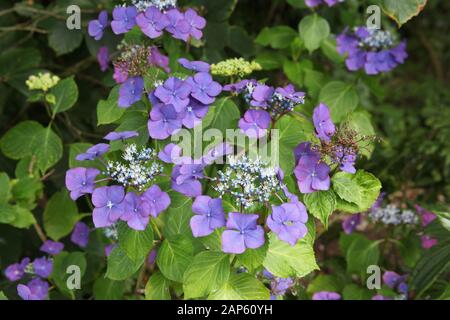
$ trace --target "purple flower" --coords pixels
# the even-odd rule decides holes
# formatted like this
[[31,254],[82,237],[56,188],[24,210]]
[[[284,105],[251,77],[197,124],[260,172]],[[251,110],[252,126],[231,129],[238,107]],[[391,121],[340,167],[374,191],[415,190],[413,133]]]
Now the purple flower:
[[46,240],[40,248],[41,251],[46,253],[50,255],[56,255],[60,253],[64,248],[64,244],[60,242],[50,241],[52,240]]
[[158,153],[158,158],[162,161],[169,164],[176,163],[180,160],[182,152],[182,150],[178,145],[171,143],[167,145],[166,145],[163,150]]
[[330,137],[334,136],[335,130],[335,126],[331,119],[330,112],[328,108],[325,104],[321,103],[314,110],[313,117],[313,121],[315,128],[317,137],[323,141],[329,143],[330,141]]
[[191,87],[191,96],[202,103],[207,105],[211,104],[215,101],[215,97],[216,97],[220,94],[222,90],[222,86],[217,82],[213,81],[212,76],[208,73],[204,72],[200,72],[193,77],[189,77],[187,80]]
[[415,206],[417,213],[419,213],[421,217],[421,222],[423,227],[425,227],[427,226],[437,218],[437,217],[435,214],[416,204]]
[[257,84],[252,94],[252,99],[250,103],[252,106],[256,107],[260,107],[264,108],[268,107],[270,101],[274,92],[274,88],[263,84]]
[[30,258],[24,258],[20,263],[16,263],[8,266],[5,270],[4,273],[7,279],[12,282],[20,280],[23,276],[26,268],[30,262]]
[[90,161],[94,160],[109,151],[110,147],[110,145],[101,143],[91,147],[84,153],[77,155],[76,158],[77,161],[84,161],[88,160]]
[[169,19],[169,24],[166,28],[167,31],[172,34],[174,38],[186,41],[188,40],[190,35],[191,27],[190,23],[185,19],[185,17],[177,8],[166,11],[166,15]]
[[48,294],[49,286],[47,282],[38,278],[36,278],[32,280],[26,285],[20,284],[17,286],[17,291],[19,296],[24,300],[43,300],[47,299]]
[[147,203],[148,209],[150,215],[156,218],[160,213],[164,211],[170,206],[171,200],[169,196],[166,192],[162,191],[158,185],[152,185],[142,196],[142,200]]
[[115,63],[114,66],[114,71],[113,78],[117,84],[121,84],[125,82],[128,78],[128,68],[127,64],[123,63]]
[[76,222],[75,226],[71,235],[71,241],[79,246],[83,248],[86,248],[89,241],[89,236],[90,232],[89,228],[85,223],[81,222]]
[[270,282],[271,288],[271,293],[276,296],[283,295],[285,295],[287,290],[293,286],[294,284],[294,280],[290,278],[275,278]]
[[392,298],[381,295],[378,294],[378,295],[373,296],[371,300],[392,300]]
[[174,166],[171,177],[172,184],[171,182],[172,189],[188,197],[196,197],[202,194],[202,185],[198,179],[203,176],[203,167],[195,164],[185,164],[181,165]]
[[157,8],[153,6],[147,8],[145,12],[139,14],[136,18],[136,22],[144,34],[146,34],[149,38],[153,39],[157,38],[163,34],[163,30],[170,24],[169,19]]
[[108,134],[104,137],[105,140],[112,141],[122,140],[122,141],[139,136],[139,133],[136,131],[124,131],[122,132],[112,132]]
[[342,224],[343,229],[346,234],[351,234],[357,227],[360,224],[361,220],[361,215],[359,214],[354,214],[349,217],[345,218]]
[[159,99],[166,105],[173,105],[176,111],[177,112],[183,112],[189,103],[189,95],[191,92],[191,87],[188,83],[175,77],[171,77],[167,79],[163,85],[155,89],[154,95]]
[[200,124],[202,120],[206,115],[208,112],[209,108],[210,107],[192,98],[184,113],[183,114],[182,124],[187,128],[191,129]]
[[108,47],[104,46],[101,46],[97,54],[97,60],[100,66],[100,70],[103,72],[105,72],[109,67],[110,60],[109,56],[109,52]]
[[150,54],[148,58],[149,65],[153,65],[159,67],[165,71],[165,72],[170,73],[171,70],[169,66],[169,57],[168,57],[164,55],[159,51],[157,47],[154,46],[150,48]]
[[435,246],[438,242],[438,240],[429,236],[430,235],[423,235],[421,238],[421,240],[422,248],[427,249],[429,249]]
[[272,206],[272,212],[267,219],[267,225],[271,231],[278,235],[279,239],[288,243],[294,247],[299,239],[304,237],[307,233],[306,223],[308,219],[306,208],[300,201],[296,203],[285,203],[280,206]]
[[254,214],[243,214],[235,212],[230,212],[228,218],[226,225],[227,229],[222,233],[222,250],[227,253],[241,254],[248,248],[255,249],[261,247],[265,241],[263,228],[256,223],[260,215]]
[[204,155],[202,159],[203,163],[207,164],[208,165],[212,164],[224,156],[233,153],[234,149],[233,148],[229,143],[225,142],[224,143],[220,143],[212,148]]
[[119,94],[118,107],[128,108],[129,107],[141,99],[144,89],[144,82],[143,78],[139,77],[133,77],[126,80],[121,86],[119,90]]
[[184,17],[187,22],[189,26],[189,30],[188,31],[189,35],[198,40],[202,39],[203,33],[201,30],[205,28],[206,24],[206,20],[203,17],[199,16],[195,10],[188,8],[184,14]]
[[116,244],[107,244],[109,245],[105,246],[104,251],[106,257],[109,257],[110,254],[113,249],[115,248]]
[[173,134],[179,131],[182,127],[182,121],[181,117],[184,116],[176,111],[173,105],[168,105],[158,104],[154,105],[150,113],[150,119],[148,123],[148,128],[150,137],[154,139],[163,140],[169,137]]
[[148,257],[147,262],[148,265],[153,265],[155,263],[158,251],[156,249],[152,249]]
[[244,79],[237,83],[230,84],[226,85],[223,87],[223,91],[227,91],[240,94],[241,93],[242,93],[249,83],[251,83],[255,86],[257,85],[257,81],[255,80],[250,80]]
[[95,189],[92,195],[92,201],[95,207],[93,211],[93,218],[94,224],[96,228],[107,227],[112,225],[123,215],[124,211],[124,205],[123,201],[125,196],[125,192],[123,186],[110,186],[108,187],[102,187]]
[[317,6],[321,4],[322,2],[322,0],[305,0],[305,4],[309,7],[312,8]]
[[345,148],[342,146],[336,146],[334,153],[335,153],[334,156],[333,161],[339,163],[340,169],[345,172],[351,173],[352,174],[356,173],[355,163],[356,161],[357,156],[352,148]]
[[341,300],[341,295],[335,292],[322,291],[320,292],[313,293],[312,300]]
[[316,152],[311,149],[311,143],[309,142],[305,142],[300,144],[294,149],[294,154],[296,163],[298,163],[300,159],[311,157],[317,158],[319,155],[320,154]]
[[191,218],[190,223],[191,229],[194,237],[203,237],[213,233],[215,229],[223,227],[226,223],[225,217],[225,213],[222,204],[222,199],[213,199],[208,196],[200,196],[195,199],[192,205],[192,211],[196,214]]
[[104,10],[100,12],[97,20],[93,20],[89,22],[88,28],[88,32],[90,36],[94,38],[96,41],[101,40],[104,34],[104,30],[108,27],[109,24],[108,19],[108,14],[106,10]]
[[144,199],[133,192],[126,193],[123,204],[124,208],[123,213],[120,219],[127,222],[128,226],[133,229],[141,231],[145,230],[148,224],[149,220],[149,215],[150,209],[147,201],[144,201]]
[[129,31],[136,25],[136,17],[138,13],[136,7],[132,6],[127,7],[116,7],[113,11],[113,20],[111,23],[111,27],[114,33],[118,35],[119,34],[127,33]]
[[283,88],[278,88],[274,91],[278,93],[283,97],[294,102],[294,103],[299,104],[304,102],[305,93],[303,92],[297,92],[296,93],[295,88],[291,83]]
[[95,179],[100,173],[99,169],[89,168],[85,168],[79,167],[67,171],[65,179],[66,188],[70,191],[70,196],[72,200],[76,200],[83,195],[87,194],[91,194],[94,190],[95,186]]
[[251,138],[262,138],[267,134],[267,130],[270,126],[271,120],[270,114],[266,111],[262,110],[247,110],[244,116],[239,122],[239,127],[244,134]]
[[383,282],[389,287],[393,289],[394,289],[401,283],[405,281],[407,276],[403,275],[403,276],[400,275],[395,272],[391,271],[385,271],[383,275]]
[[398,292],[401,292],[399,293],[407,295],[408,293],[408,289],[409,289],[408,285],[404,282],[403,282],[399,284],[397,288]]
[[[349,33],[347,29],[336,38],[337,42],[337,50],[339,54],[346,55],[346,66],[351,71],[356,71],[363,68],[367,75],[375,75],[384,72],[390,71],[399,65],[404,63],[407,57],[406,48],[406,42],[404,41],[393,47],[392,38],[390,34],[381,30],[369,29],[365,27],[358,27],[354,33]],[[334,2],[337,0],[326,0]]]
[[40,258],[36,258],[33,262],[33,269],[36,275],[37,275],[43,278],[47,278],[51,275],[53,268],[53,261],[50,259],[45,258],[47,257],[44,257]]
[[329,176],[330,168],[328,165],[321,161],[319,157],[310,157],[301,159],[300,160],[294,172],[297,179],[298,184],[299,188],[302,193],[311,193],[320,190],[328,190],[330,187],[330,178]]
[[201,61],[190,61],[184,58],[181,58],[177,60],[184,68],[197,72],[204,72],[209,73],[210,69],[210,65],[208,63]]

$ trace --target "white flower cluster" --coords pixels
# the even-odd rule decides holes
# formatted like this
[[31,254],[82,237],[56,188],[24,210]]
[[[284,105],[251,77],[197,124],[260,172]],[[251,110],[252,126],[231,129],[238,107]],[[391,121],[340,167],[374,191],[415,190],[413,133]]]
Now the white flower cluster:
[[389,31],[385,31],[377,29],[371,28],[367,29],[370,35],[360,42],[360,46],[367,46],[371,48],[376,49],[388,48],[392,46],[393,44],[393,39],[392,35]]
[[132,4],[137,8],[137,10],[142,12],[146,10],[147,8],[152,6],[156,7],[162,11],[168,10],[169,9],[176,8],[177,4],[177,0],[132,0]]
[[101,229],[103,230],[103,234],[109,239],[115,241],[119,240],[118,239],[118,231],[116,225],[114,225]]
[[138,189],[140,191],[142,190],[160,174],[163,172],[163,167],[157,160],[157,154],[153,149],[144,147],[139,150],[134,143],[125,148],[122,157],[125,162],[113,161],[108,162],[106,168],[106,174],[114,180],[125,186],[131,186]]
[[413,211],[409,210],[401,210],[393,205],[389,205],[384,208],[378,208],[370,212],[369,216],[373,222],[381,222],[385,224],[397,225],[402,224],[416,224],[419,220],[417,215]]
[[273,194],[280,190],[281,186],[275,170],[259,159],[251,159],[244,156],[240,158],[230,157],[228,159],[229,166],[223,171],[218,171],[218,177],[214,180],[218,183],[213,187],[222,197],[226,194],[230,194],[235,200],[238,205],[242,205],[245,209],[252,206],[257,202],[268,202]]

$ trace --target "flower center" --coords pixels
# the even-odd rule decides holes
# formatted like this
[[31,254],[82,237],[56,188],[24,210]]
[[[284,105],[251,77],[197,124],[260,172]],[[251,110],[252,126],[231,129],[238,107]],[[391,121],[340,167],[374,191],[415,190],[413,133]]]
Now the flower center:
[[109,200],[106,206],[110,209],[112,209],[113,206],[114,208],[114,204],[110,201]]

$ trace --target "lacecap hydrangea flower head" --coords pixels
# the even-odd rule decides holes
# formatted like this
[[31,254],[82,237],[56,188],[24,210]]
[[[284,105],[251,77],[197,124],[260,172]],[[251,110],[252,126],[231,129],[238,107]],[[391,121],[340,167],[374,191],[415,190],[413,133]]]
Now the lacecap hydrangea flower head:
[[351,71],[356,71],[362,69],[367,75],[375,75],[381,73],[389,72],[400,64],[403,64],[408,56],[406,50],[406,40],[397,44],[391,32],[373,28],[363,27],[357,27],[352,32],[347,29],[337,37],[337,49],[340,55],[346,56],[346,67]]

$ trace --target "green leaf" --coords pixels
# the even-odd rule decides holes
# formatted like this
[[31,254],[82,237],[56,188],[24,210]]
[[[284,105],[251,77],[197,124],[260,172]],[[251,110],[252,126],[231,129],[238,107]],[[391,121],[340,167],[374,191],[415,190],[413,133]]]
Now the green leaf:
[[265,258],[268,248],[268,246],[266,242],[264,245],[256,249],[247,249],[244,253],[237,255],[236,256],[236,263],[237,265],[241,265],[243,266],[251,272],[252,272],[257,269],[261,266]]
[[106,275],[109,279],[118,281],[125,280],[137,272],[137,271],[141,266],[144,262],[145,258],[143,258],[139,261],[134,261],[130,259],[120,246],[115,246],[111,252],[108,258],[107,263],[107,270]]
[[283,60],[285,59],[284,55],[276,51],[263,51],[256,56],[255,61],[260,64],[264,71],[265,70],[273,70],[281,68],[283,64]]
[[69,53],[73,51],[81,45],[83,38],[83,33],[79,30],[69,30],[64,22],[58,22],[53,25],[49,32],[48,43],[51,48],[55,51],[58,56],[63,55]]
[[347,271],[350,273],[354,273],[362,275],[366,275],[366,271],[368,266],[373,265],[377,265],[379,258],[380,254],[379,249],[378,242],[371,241],[363,236],[353,238],[346,251],[345,255],[347,263]]
[[270,46],[275,49],[281,49],[289,47],[290,43],[298,36],[297,32],[289,26],[278,26],[270,28],[266,26],[259,34],[255,40],[256,43],[265,46]]
[[414,292],[416,298],[420,298],[432,285],[439,277],[444,272],[449,270],[450,264],[450,242],[447,241],[432,248],[423,255],[416,265],[410,277],[409,286],[410,284],[410,292]]
[[49,91],[56,97],[56,101],[54,105],[50,105],[53,113],[53,119],[57,113],[65,111],[73,107],[78,99],[78,87],[75,81],[73,76],[62,80],[54,87]]
[[362,200],[362,196],[360,192],[359,186],[356,180],[357,179],[353,179],[354,175],[344,172],[337,172],[332,178],[332,185],[333,189],[340,198],[348,202],[356,204],[360,204]]
[[181,235],[171,239],[165,239],[158,251],[156,262],[160,270],[165,277],[173,281],[183,282],[183,276],[185,272],[192,260],[194,255],[194,249],[192,241],[188,238],[182,235]]
[[[337,174],[340,181],[338,182],[341,194],[335,189],[334,181],[334,177],[332,178],[333,188],[336,192],[338,196],[337,201],[337,209],[349,213],[355,213],[367,211],[371,207],[378,197],[381,189],[381,182],[373,175],[363,170],[359,170],[353,175],[346,173],[341,173]],[[358,186],[357,190],[358,196],[350,196],[347,191],[343,190],[343,178],[350,179]],[[361,200],[357,203],[353,203],[340,198],[342,193],[348,198],[356,199],[357,198]]]
[[171,298],[169,287],[170,281],[164,277],[162,273],[158,271],[151,276],[148,281],[145,288],[145,298],[148,300],[170,300]]
[[303,240],[301,240],[294,246],[278,239],[275,233],[269,233],[269,248],[265,259],[263,263],[264,267],[275,276],[283,278],[294,277],[303,277],[315,270],[319,269],[315,259],[313,247],[308,243]]
[[32,212],[26,209],[16,205],[17,206],[13,206],[14,211],[15,213],[14,220],[12,220],[9,224],[17,228],[21,228],[26,229],[30,227],[32,225],[36,223],[36,221]]
[[53,195],[48,202],[43,215],[44,227],[47,235],[54,240],[57,241],[71,232],[74,226],[81,216],[78,214],[78,210],[75,202],[71,200],[67,191],[60,191]]
[[204,118],[204,124],[205,128],[209,127],[219,129],[224,134],[226,134],[226,130],[234,128],[237,126],[237,122],[240,118],[240,112],[238,108],[231,98],[227,97],[217,99],[215,103],[211,106],[207,116],[205,117],[211,117],[208,119]]
[[48,127],[38,133],[37,137],[33,141],[31,148],[32,148],[33,152],[37,159],[36,163],[37,167],[42,171],[40,172],[45,172],[54,165],[62,158],[63,150],[62,142],[59,136],[54,133],[52,129]]
[[36,200],[40,195],[43,188],[43,184],[38,177],[31,177],[28,176],[20,178],[19,180],[13,180],[11,184],[12,186],[11,190],[12,196],[16,204],[17,204],[24,208],[31,210],[36,207]]
[[335,63],[341,63],[346,59],[341,55],[339,54],[336,48],[336,39],[333,37],[329,37],[323,41],[320,46],[322,51],[329,59]]
[[373,294],[371,291],[365,288],[359,287],[358,285],[354,284],[348,284],[343,290],[342,295],[344,300],[369,300],[372,298]]
[[100,100],[97,106],[97,125],[101,125],[114,123],[122,117],[126,110],[125,108],[119,108],[118,106],[119,90],[119,86],[115,86],[111,91],[107,100]]
[[328,229],[328,220],[330,216],[334,211],[336,207],[336,197],[332,189],[327,191],[320,191],[305,195],[304,200],[306,206],[307,206],[308,210],[311,214],[322,222],[326,229]]
[[184,235],[187,237],[192,237],[192,232],[189,223],[191,218],[193,214],[191,208],[192,204],[192,200],[180,194],[180,193],[171,191],[169,194],[172,201],[170,206],[167,210],[163,217],[167,219],[165,225],[164,229],[162,230],[163,234],[166,238],[173,238],[179,235]]
[[343,82],[337,81],[332,81],[325,85],[320,92],[319,97],[319,101],[327,105],[330,109],[331,115],[334,122],[339,123],[356,108],[359,102],[359,98],[355,88],[352,84],[347,84]]
[[306,48],[308,49],[310,53],[319,48],[322,42],[328,37],[330,32],[330,28],[328,22],[323,18],[316,14],[315,14],[304,17],[299,24],[299,29],[300,35],[304,42]]
[[6,204],[0,204],[0,223],[8,224],[14,221],[16,212],[15,211],[13,206]]
[[2,172],[1,174],[0,172],[0,204],[6,204],[9,200],[11,197],[11,189],[9,177],[6,173]]
[[283,65],[283,70],[286,75],[290,81],[299,86],[302,86],[303,82],[303,78],[304,72],[302,69],[302,67],[301,63],[292,61],[285,59]]
[[118,300],[122,299],[125,289],[125,281],[116,281],[108,279],[109,278],[99,277],[95,282],[93,286],[93,294],[96,300]]
[[450,231],[450,212],[436,211],[433,212],[437,215],[439,221],[444,228],[449,231]]
[[[371,117],[370,113],[364,110],[358,110],[351,113],[348,118],[346,122],[349,128],[351,128],[357,132],[361,135],[370,136],[368,137],[375,136],[375,131],[372,125]],[[369,158],[374,150],[374,144],[370,143],[366,140],[359,142],[359,154],[360,154]]]
[[8,299],[4,293],[2,292],[4,291],[0,291],[0,301],[8,300]]
[[322,291],[336,292],[340,292],[343,288],[343,284],[341,279],[334,275],[324,275],[320,274],[322,275],[318,275],[315,279],[311,281],[307,288],[307,293],[311,294]]
[[[286,175],[290,175],[292,173],[295,166],[295,159],[293,150],[301,141],[308,141],[312,134],[313,130],[312,125],[305,120],[286,116],[280,119],[275,125],[275,129],[279,130],[279,162],[281,167]],[[273,149],[272,152],[277,153]]]
[[69,266],[75,266],[79,267],[80,272],[80,276],[83,277],[86,271],[87,262],[84,253],[78,252],[73,252],[69,253],[64,251],[54,257],[53,266],[53,272],[51,276],[59,290],[66,295],[70,297],[74,298],[74,292],[68,288],[67,283],[70,276],[75,274],[67,271],[70,271]]
[[148,225],[145,231],[138,231],[130,228],[127,224],[122,222],[118,227],[118,242],[120,246],[127,256],[134,262],[138,262],[145,258],[150,251],[153,246],[153,242],[154,238],[153,231],[150,223]]
[[243,273],[237,274],[232,274],[227,281],[224,286],[217,291],[211,294],[208,298],[210,300],[266,300],[270,299],[270,293],[269,289],[264,286],[260,281],[253,276],[249,274]]
[[384,0],[384,4],[383,8],[386,14],[391,18],[396,21],[399,27],[401,26],[412,18],[418,15],[424,8],[427,3],[427,0]]
[[32,155],[33,151],[32,147],[36,139],[39,135],[44,129],[42,125],[35,121],[23,121],[11,129],[7,131],[0,141],[0,147],[3,153],[9,158],[16,160],[18,160]]
[[222,287],[228,279],[230,274],[230,263],[229,256],[221,252],[209,251],[203,251],[196,255],[186,271],[183,282],[183,286],[185,298],[186,299],[205,297],[212,292]]

